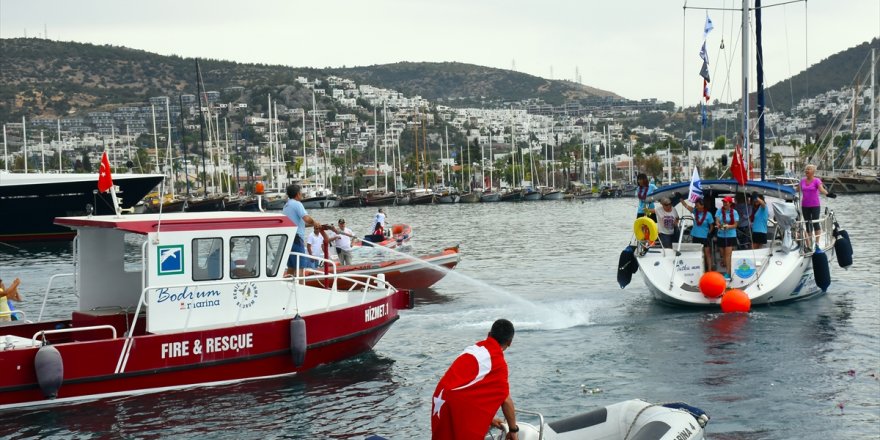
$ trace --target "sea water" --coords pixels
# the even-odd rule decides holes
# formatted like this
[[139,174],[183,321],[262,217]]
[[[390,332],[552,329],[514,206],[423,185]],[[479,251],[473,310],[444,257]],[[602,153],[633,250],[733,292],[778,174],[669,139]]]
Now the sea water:
[[[826,296],[798,303],[756,308],[749,315],[724,315],[716,310],[674,308],[653,301],[638,274],[624,291],[616,283],[617,257],[631,236],[635,199],[388,207],[389,223],[410,223],[415,233],[410,252],[426,255],[460,243],[462,260],[454,272],[430,289],[417,291],[416,309],[405,311],[372,352],[293,377],[113,399],[11,413],[0,427],[1,438],[363,438],[373,433],[396,439],[426,438],[430,430],[430,397],[439,378],[463,348],[485,337],[494,319],[511,319],[518,330],[505,356],[509,364],[512,396],[518,407],[542,412],[549,421],[635,397],[655,402],[684,401],[706,410],[712,418],[707,430],[709,439],[862,439],[880,436],[880,236],[877,232],[877,215],[865,215],[866,207],[880,206],[880,195],[864,195],[822,200],[835,211],[854,242],[854,266],[845,272],[832,259],[832,284]],[[5,280],[20,276],[26,301],[20,307],[35,318],[49,275],[72,271],[69,245],[0,247],[0,276]],[[371,208],[313,210],[309,213],[324,223],[344,216],[357,234],[367,234],[375,210]],[[45,312],[49,318],[68,317],[76,302],[70,279],[59,279]]]

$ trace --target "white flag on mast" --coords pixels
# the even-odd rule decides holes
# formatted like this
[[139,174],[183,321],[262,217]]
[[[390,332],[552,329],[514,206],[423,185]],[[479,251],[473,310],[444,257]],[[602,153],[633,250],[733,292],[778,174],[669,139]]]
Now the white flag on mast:
[[698,199],[703,198],[703,193],[701,187],[701,180],[699,174],[698,168],[694,168],[694,169],[690,183],[688,200],[693,203]]

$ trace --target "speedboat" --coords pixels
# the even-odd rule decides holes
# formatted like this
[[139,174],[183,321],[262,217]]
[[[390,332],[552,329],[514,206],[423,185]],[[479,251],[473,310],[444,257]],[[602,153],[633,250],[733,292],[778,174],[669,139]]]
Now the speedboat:
[[[74,244],[75,274],[56,274],[50,279],[42,305],[55,298],[60,306],[71,303],[51,290],[56,277],[73,276],[77,299],[69,319],[43,321],[43,308],[32,322],[33,310],[16,310],[19,320],[0,328],[0,409],[6,409],[177,389],[291,375],[369,351],[400,316],[398,311],[412,307],[411,294],[375,277],[358,274],[344,274],[351,289],[342,289],[332,282],[339,274],[283,275],[296,226],[281,213],[209,212],[154,215],[67,217],[55,219],[56,224],[76,230]],[[324,281],[328,288],[315,286],[313,281]]]
[[[733,250],[730,279],[727,287],[739,289],[747,294],[752,305],[776,303],[807,299],[823,294],[830,284],[830,272],[827,253],[834,251],[842,268],[851,264],[851,248],[846,240],[837,241],[846,233],[840,229],[833,211],[826,209],[820,220],[822,235],[819,248],[809,245],[805,239],[807,232],[803,220],[798,220],[797,193],[790,187],[768,182],[750,181],[744,186],[738,186],[735,180],[703,180],[701,184],[704,200],[712,207],[716,206],[712,201],[727,195],[759,193],[764,196],[767,207],[773,217],[768,225],[768,244],[759,249],[751,249],[749,234],[739,233],[737,239],[740,246]],[[715,267],[705,268],[702,245],[689,242],[690,237],[684,233],[686,226],[693,223],[693,215],[682,215],[681,234],[671,248],[664,248],[656,238],[656,230],[650,231],[648,239],[639,230],[621,255],[617,281],[624,287],[636,270],[641,271],[644,281],[654,298],[667,303],[692,306],[719,306],[722,297],[707,297],[700,290],[699,283],[703,273],[711,271],[723,271],[724,266],[720,253],[713,241],[711,245]],[[675,207],[687,195],[689,183],[685,182],[659,188],[648,196],[647,201],[657,201],[665,197],[670,199]],[[641,217],[636,223],[654,223]]]
[[[460,256],[458,246],[446,248],[441,252],[419,257],[403,258],[395,260],[358,264],[343,266],[327,267],[327,273],[332,271],[343,276],[336,278],[337,288],[346,289],[353,285],[343,277],[349,274],[360,274],[381,278],[397,288],[408,289],[422,289],[430,287],[445,277],[447,271],[436,267],[441,267],[451,270],[460,262]],[[322,283],[326,280],[313,280],[312,283]],[[324,270],[314,270],[315,274]]]
[[378,246],[390,248],[395,248],[403,245],[409,242],[412,237],[412,227],[406,224],[394,224],[392,227],[385,230],[385,236],[366,235],[364,239],[353,244],[354,247],[363,246]]
[[[584,440],[589,439],[618,440],[700,440],[704,438],[706,426],[710,417],[698,408],[682,403],[653,404],[639,399],[634,399],[609,405],[595,410],[552,422],[546,422],[542,414],[530,411],[517,409],[518,414],[525,414],[537,419],[537,423],[522,422],[518,415],[518,439],[523,440]],[[486,436],[486,440],[501,440],[506,438],[508,428],[505,423],[501,433],[496,436],[490,434]]]

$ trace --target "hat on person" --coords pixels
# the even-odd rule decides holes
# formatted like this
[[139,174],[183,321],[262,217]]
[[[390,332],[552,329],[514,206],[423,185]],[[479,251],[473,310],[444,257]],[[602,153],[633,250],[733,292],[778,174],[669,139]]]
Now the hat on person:
[[723,202],[732,203],[733,203],[734,200],[733,197],[729,196],[725,196],[722,200]]
[[341,217],[338,221],[338,223],[345,224],[345,220],[342,218]]

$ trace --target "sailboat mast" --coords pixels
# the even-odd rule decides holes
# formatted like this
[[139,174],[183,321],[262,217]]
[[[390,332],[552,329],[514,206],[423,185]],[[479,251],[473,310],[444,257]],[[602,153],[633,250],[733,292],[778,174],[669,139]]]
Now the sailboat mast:
[[301,174],[301,178],[305,179],[307,175],[307,163],[306,130],[306,111],[303,107],[302,134],[302,144],[303,148],[302,153],[303,153],[302,158],[303,158]]
[[[764,84],[763,59],[762,34],[762,17],[761,0],[755,0],[756,33],[757,83],[757,110],[758,124],[759,146],[760,170],[760,176],[762,181],[766,180],[765,176],[766,166],[765,135],[765,107]],[[746,166],[751,170],[750,162],[746,161]]]
[[[60,119],[56,119],[57,127],[57,134],[59,147],[58,148],[58,161],[59,168],[58,170],[60,174],[63,171],[62,166],[62,151],[63,153],[62,143],[61,132]],[[157,166],[158,168],[158,163]]]
[[749,141],[749,56],[750,37],[749,16],[749,0],[743,0],[742,3],[742,51],[742,93],[743,115],[742,137],[743,157],[743,162],[746,164],[750,163],[749,152],[750,148]]
[[[875,49],[872,48],[871,80],[871,90],[872,94],[871,105],[871,145],[873,145],[877,135],[876,120],[876,111],[877,95],[875,71],[876,71],[876,58]],[[875,167],[880,166],[880,148],[875,148],[875,159],[874,163]],[[4,135],[5,137],[5,130]]]
[[374,119],[373,117],[374,125],[374,170],[375,168],[374,177],[374,188],[378,189],[378,177],[379,173],[378,154],[378,133],[377,114],[375,106],[374,109]]
[[313,107],[313,113],[312,117],[313,125],[313,133],[315,146],[314,151],[314,161],[316,169],[316,175],[315,179],[317,182],[318,178],[317,174],[318,168],[318,142],[317,121],[316,100],[314,91],[312,95]]
[[3,124],[3,134],[4,156],[4,165],[5,171],[7,171],[8,173],[9,168],[8,163],[9,165],[8,156],[7,143],[7,139],[6,124]]
[[271,94],[267,94],[267,115],[268,137],[269,160],[270,160],[269,168],[270,176],[269,182],[270,188],[277,188],[277,182],[275,177],[274,150],[272,131],[272,105]]
[[191,192],[188,174],[187,154],[187,150],[185,142],[185,125],[183,112],[184,108],[182,100],[182,95],[179,95],[180,112],[181,112],[180,120],[181,128],[180,137],[181,145],[183,156],[183,170],[184,178],[186,186],[187,196],[189,197]]
[[160,167],[159,164],[159,156],[158,137],[156,123],[155,110],[155,106],[151,104],[151,110],[153,130],[154,143],[156,166],[156,171],[158,172]]
[[[172,145],[171,121],[170,114],[170,98],[166,97],[165,101],[166,103],[166,124],[168,132],[167,134],[167,138],[166,167],[169,174],[169,179],[172,183],[171,187],[171,191],[173,194],[173,181],[174,183],[173,174]],[[168,188],[168,184],[164,187]]]
[[28,154],[27,147],[26,124],[26,119],[23,115],[22,120],[22,137],[23,147],[22,145],[24,168],[24,173],[27,174],[28,172]]
[[431,168],[429,160],[429,155],[426,132],[427,128],[427,113],[424,116],[424,124],[422,125],[423,143],[423,156],[426,172],[423,174],[424,178],[424,184],[426,189],[430,188],[428,187],[428,173],[430,172]]
[[203,85],[201,82],[201,75],[198,60],[196,60],[197,80],[197,87],[198,111],[200,123],[201,156],[202,162],[202,176],[204,191],[204,196],[208,196],[207,181],[207,177],[205,165],[205,121],[204,114],[202,110],[202,91]]
[[[485,190],[485,166],[486,166],[484,149],[481,145],[481,171],[482,171],[481,175],[483,181],[481,187]],[[488,132],[488,147],[491,154],[492,136],[492,130],[490,125]],[[491,191],[491,159],[489,168],[490,172],[490,182],[489,186]]]
[[[441,170],[442,172],[442,181],[444,188],[446,185],[446,170],[448,165],[444,162],[444,163]],[[448,127],[449,126],[445,127],[445,136],[446,152],[445,156],[448,160],[449,156],[448,143]],[[450,183],[451,185],[451,180]]]
[[[388,156],[388,149],[387,126],[387,102],[383,100],[383,143],[384,159],[384,163],[387,168]],[[388,191],[388,174],[386,171],[384,174],[384,191],[387,195]]]

